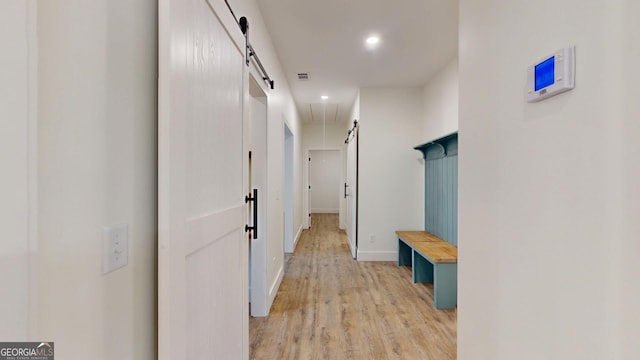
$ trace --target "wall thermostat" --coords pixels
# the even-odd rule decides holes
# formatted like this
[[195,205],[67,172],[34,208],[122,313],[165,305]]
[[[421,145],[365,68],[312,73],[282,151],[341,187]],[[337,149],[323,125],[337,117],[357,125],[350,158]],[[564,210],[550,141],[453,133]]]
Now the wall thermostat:
[[550,97],[570,90],[575,87],[575,46],[566,47],[557,51],[551,55],[545,57],[540,61],[528,68],[527,81],[527,96],[528,102],[537,102]]

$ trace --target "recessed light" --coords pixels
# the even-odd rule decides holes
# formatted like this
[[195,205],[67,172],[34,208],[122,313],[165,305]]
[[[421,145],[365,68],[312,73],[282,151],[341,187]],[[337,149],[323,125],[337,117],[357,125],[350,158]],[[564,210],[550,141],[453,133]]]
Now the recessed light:
[[329,97],[326,95],[322,95],[321,98],[323,100],[327,100]]
[[378,43],[379,43],[380,39],[378,36],[371,36],[366,39],[366,43],[369,45],[374,45]]

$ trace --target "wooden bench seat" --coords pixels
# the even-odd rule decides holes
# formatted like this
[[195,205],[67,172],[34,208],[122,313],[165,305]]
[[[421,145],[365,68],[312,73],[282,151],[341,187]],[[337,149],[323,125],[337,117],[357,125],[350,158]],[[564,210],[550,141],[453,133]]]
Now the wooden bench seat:
[[434,286],[434,304],[437,309],[453,309],[457,304],[457,247],[425,231],[396,231],[398,238],[398,266],[412,266],[412,278],[414,283],[423,282],[432,282]]

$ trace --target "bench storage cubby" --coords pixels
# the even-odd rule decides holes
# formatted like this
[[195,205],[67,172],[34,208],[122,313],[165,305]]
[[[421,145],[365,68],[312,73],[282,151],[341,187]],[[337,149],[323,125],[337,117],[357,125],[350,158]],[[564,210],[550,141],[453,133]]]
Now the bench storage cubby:
[[434,283],[434,304],[437,309],[453,309],[457,304],[457,247],[425,231],[395,231],[398,238],[398,266],[412,266],[412,279],[414,283]]

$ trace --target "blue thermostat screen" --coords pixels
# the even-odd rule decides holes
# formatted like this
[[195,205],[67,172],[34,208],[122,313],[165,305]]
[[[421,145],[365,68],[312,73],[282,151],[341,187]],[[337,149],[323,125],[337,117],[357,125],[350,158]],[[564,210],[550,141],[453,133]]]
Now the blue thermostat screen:
[[554,84],[555,74],[555,56],[540,63],[535,66],[535,91],[539,90]]

